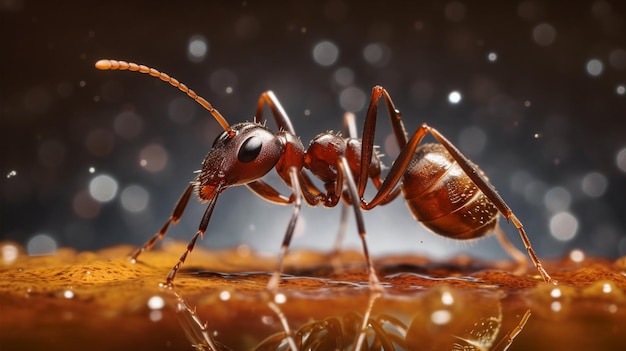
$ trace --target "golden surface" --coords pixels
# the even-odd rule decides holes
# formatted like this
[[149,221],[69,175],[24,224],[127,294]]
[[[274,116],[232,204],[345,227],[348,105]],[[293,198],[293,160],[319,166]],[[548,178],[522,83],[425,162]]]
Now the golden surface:
[[[94,252],[78,252],[62,248],[54,256],[30,257],[20,252],[16,259],[8,257],[4,248],[15,244],[0,243],[4,253],[0,275],[0,350],[88,350],[160,349],[181,350],[213,346],[220,349],[250,350],[262,344],[262,350],[286,349],[285,324],[293,331],[293,343],[323,350],[336,347],[352,349],[365,316],[369,313],[367,332],[370,338],[389,348],[417,350],[451,349],[454,344],[477,349],[504,349],[508,337],[513,340],[509,350],[551,350],[558,349],[615,350],[626,344],[626,257],[614,261],[590,258],[575,263],[569,257],[546,264],[559,286],[543,283],[532,268],[525,275],[512,275],[514,268],[510,263],[484,263],[461,257],[449,262],[433,262],[421,257],[408,256],[379,258],[374,262],[386,290],[380,295],[369,293],[362,256],[352,251],[341,254],[342,272],[333,271],[328,255],[296,250],[287,256],[286,273],[276,297],[264,289],[274,266],[274,258],[259,256],[244,248],[222,251],[195,250],[177,277],[173,290],[159,286],[184,249],[183,243],[173,243],[141,255],[138,263],[132,265],[127,256],[133,249],[127,245]],[[158,304],[150,307],[148,301]]]

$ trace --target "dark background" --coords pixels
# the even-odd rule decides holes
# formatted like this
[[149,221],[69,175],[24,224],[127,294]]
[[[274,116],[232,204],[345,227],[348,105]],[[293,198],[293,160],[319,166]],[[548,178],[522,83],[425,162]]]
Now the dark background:
[[[34,255],[67,245],[84,251],[127,242],[138,246],[158,230],[221,129],[202,108],[165,83],[138,73],[97,71],[93,64],[100,58],[122,59],[153,66],[185,82],[219,109],[231,123],[252,119],[259,94],[272,88],[285,107],[305,145],[319,132],[341,129],[343,112],[355,111],[361,126],[372,85],[381,84],[389,90],[411,133],[423,121],[439,129],[484,170],[527,229],[540,256],[557,257],[574,248],[609,257],[626,254],[625,218],[626,122],[626,26],[623,1],[540,2],[536,1],[418,1],[355,2],[341,1],[159,1],[151,2],[83,1],[58,5],[48,1],[7,0],[0,2],[0,29],[2,52],[0,143],[0,240],[18,241]],[[203,244],[214,248],[245,243],[276,254],[292,208],[268,204],[242,187],[230,189],[221,196]],[[365,213],[370,245],[375,253],[425,253],[440,257],[463,250],[484,257],[504,257],[493,237],[469,246],[431,235],[415,221],[400,198],[390,205]],[[330,250],[338,223],[339,209],[305,208],[294,246]],[[171,230],[171,237],[187,241],[195,231],[204,207],[193,200],[180,224]],[[118,185],[108,202],[97,202],[90,194],[90,182],[105,174]],[[397,152],[387,140],[390,132],[387,118],[381,115],[376,136],[388,166]],[[318,64],[313,53],[317,44],[327,41],[339,52],[329,66]],[[209,46],[205,56],[189,57],[190,42],[199,37]],[[521,248],[515,227],[504,223],[508,236]],[[463,100],[453,105],[447,100],[451,91],[460,91]],[[351,226],[348,246],[359,243]],[[600,73],[593,70],[594,63],[603,65]],[[267,180],[280,186],[273,173]]]

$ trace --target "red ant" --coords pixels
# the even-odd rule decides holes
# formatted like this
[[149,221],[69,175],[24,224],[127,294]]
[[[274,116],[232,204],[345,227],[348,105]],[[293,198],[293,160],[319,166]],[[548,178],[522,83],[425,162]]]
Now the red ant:
[[[334,207],[342,200],[353,208],[367,266],[370,286],[374,290],[381,289],[366,242],[366,232],[361,212],[394,200],[401,192],[414,216],[432,231],[446,237],[459,240],[480,238],[494,231],[506,251],[521,264],[526,262],[526,257],[508,241],[498,223],[499,213],[515,225],[532,261],[546,283],[552,281],[533,249],[522,224],[489,182],[483,172],[456,148],[453,144],[434,128],[423,123],[409,139],[400,115],[387,91],[381,85],[373,88],[361,140],[352,135],[348,139],[332,133],[320,133],[305,150],[282,106],[272,91],[266,91],[260,96],[254,121],[231,125],[211,104],[174,78],[147,66],[115,60],[99,60],[95,66],[102,70],[129,70],[148,74],[167,82],[181,90],[208,110],[224,130],[217,138],[205,159],[198,175],[188,186],[178,201],[170,217],[152,238],[131,254],[132,261],[164,237],[170,224],[178,222],[192,194],[196,194],[199,200],[208,204],[197,231],[179,260],[167,276],[165,285],[171,286],[177,272],[199,237],[203,237],[219,195],[231,186],[244,185],[265,200],[281,204],[295,204],[279,253],[277,267],[267,286],[272,292],[278,288],[284,257],[291,240],[299,215],[303,198],[311,206]],[[374,139],[378,105],[381,98],[385,101],[395,136],[401,151],[384,180],[381,171],[382,165],[374,149]],[[289,196],[285,196],[261,179],[274,168],[292,192]],[[276,134],[260,123],[265,105],[269,106],[280,130]],[[363,198],[369,177],[377,189],[375,196],[369,202]],[[324,190],[317,189],[305,169],[324,182]],[[429,132],[439,143],[419,144]],[[354,122],[348,119],[345,123],[353,126]]]

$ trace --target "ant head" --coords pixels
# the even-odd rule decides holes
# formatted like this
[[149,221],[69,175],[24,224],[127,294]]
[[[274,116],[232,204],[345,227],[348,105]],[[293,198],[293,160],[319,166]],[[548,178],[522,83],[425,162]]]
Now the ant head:
[[198,176],[198,194],[201,199],[210,199],[218,185],[221,190],[230,186],[246,184],[262,177],[272,170],[282,155],[283,146],[279,139],[267,128],[257,123],[246,122],[233,125],[230,131],[224,131],[216,138],[211,149],[204,160],[202,168]]
[[94,65],[101,70],[127,70],[147,74],[167,82],[180,90],[208,110],[224,130],[215,141],[211,150],[205,159],[196,184],[200,200],[209,200],[222,190],[230,186],[245,184],[260,178],[271,170],[281,157],[283,148],[281,141],[268,129],[257,123],[242,123],[231,126],[221,114],[207,101],[185,85],[167,74],[150,67],[131,62],[112,60],[100,60]]

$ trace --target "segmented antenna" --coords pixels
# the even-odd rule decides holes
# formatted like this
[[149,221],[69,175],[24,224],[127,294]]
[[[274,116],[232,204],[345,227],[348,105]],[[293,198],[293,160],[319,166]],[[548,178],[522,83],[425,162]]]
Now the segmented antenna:
[[230,134],[228,135],[234,136],[234,132],[224,117],[207,101],[202,97],[198,95],[191,89],[181,82],[165,73],[159,71],[153,68],[131,62],[104,59],[96,62],[95,67],[101,70],[123,70],[136,71],[156,77],[170,84],[186,94],[210,112],[224,130]]

